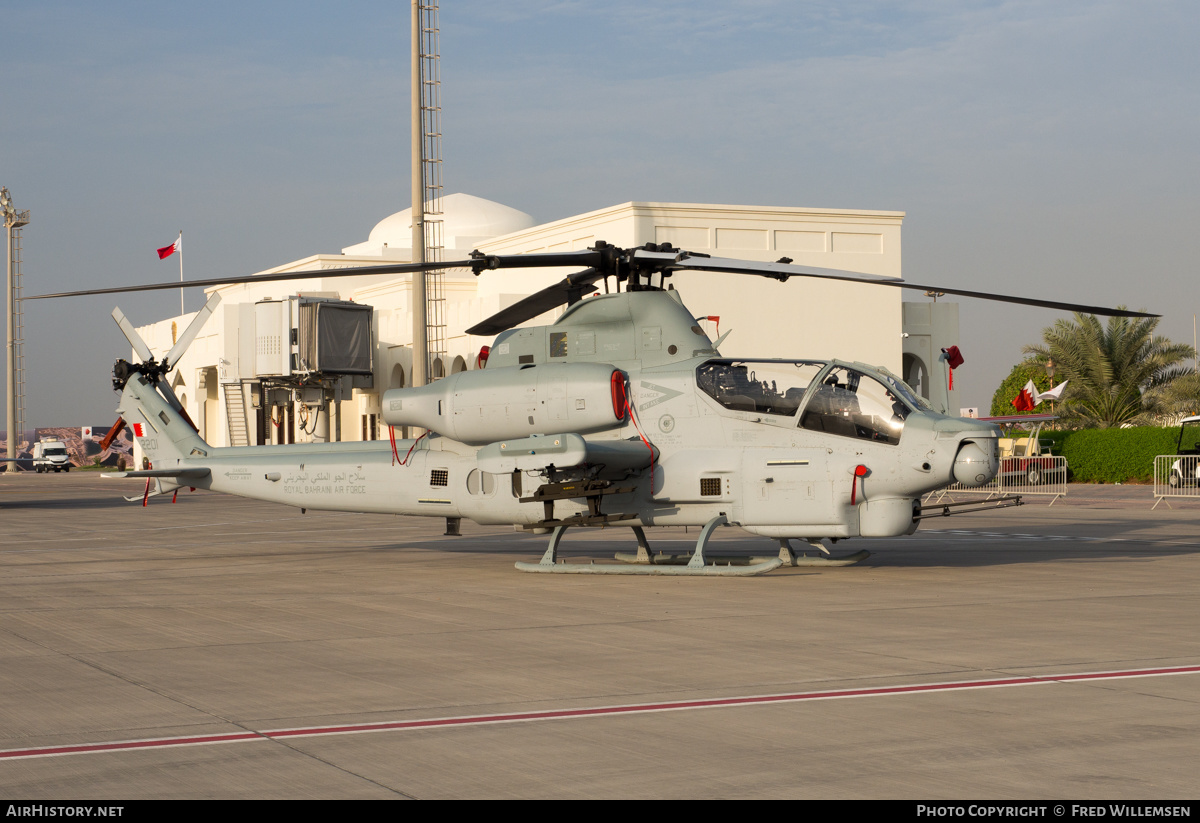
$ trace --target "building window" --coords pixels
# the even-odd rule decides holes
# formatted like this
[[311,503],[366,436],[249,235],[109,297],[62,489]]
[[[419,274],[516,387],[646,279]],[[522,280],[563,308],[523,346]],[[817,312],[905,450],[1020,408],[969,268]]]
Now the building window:
[[378,439],[378,415],[374,414],[367,414],[362,416],[362,426],[361,439],[364,441],[372,441]]

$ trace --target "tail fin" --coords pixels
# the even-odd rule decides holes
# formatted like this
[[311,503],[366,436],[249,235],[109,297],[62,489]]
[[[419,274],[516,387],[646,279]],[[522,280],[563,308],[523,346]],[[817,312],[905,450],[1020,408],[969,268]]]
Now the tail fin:
[[140,362],[134,363],[118,360],[113,369],[113,387],[122,391],[121,407],[118,412],[123,420],[130,424],[138,444],[148,459],[166,469],[173,459],[176,466],[181,458],[206,456],[211,448],[201,438],[166,378],[220,302],[220,293],[214,292],[161,362],[155,360],[151,351],[119,308],[114,309],[112,316],[131,345]]
[[207,456],[211,448],[184,417],[178,413],[140,373],[131,374],[123,389],[119,414],[130,425],[139,446],[156,468],[167,468],[177,465],[180,458]]

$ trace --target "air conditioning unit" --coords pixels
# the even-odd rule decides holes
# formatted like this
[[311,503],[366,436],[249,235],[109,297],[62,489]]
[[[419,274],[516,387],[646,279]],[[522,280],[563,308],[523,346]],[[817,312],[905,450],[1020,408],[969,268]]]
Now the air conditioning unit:
[[368,305],[334,299],[306,296],[292,296],[284,299],[260,301],[254,305],[255,377],[284,377],[316,374],[333,377],[347,375],[372,376],[374,348],[372,326],[373,308]]

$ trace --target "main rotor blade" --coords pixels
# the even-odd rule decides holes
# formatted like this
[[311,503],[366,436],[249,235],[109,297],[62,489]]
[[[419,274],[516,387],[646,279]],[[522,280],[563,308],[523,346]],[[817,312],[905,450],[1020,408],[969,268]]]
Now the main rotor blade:
[[[467,267],[479,275],[483,270],[583,266],[591,267],[570,277],[591,277],[589,284],[610,275],[624,280],[628,273],[669,275],[682,270],[708,271],[756,275],[784,281],[793,276],[810,277],[875,284],[922,291],[931,291],[989,300],[1107,316],[1159,317],[1155,314],[1071,303],[908,283],[896,278],[826,268],[794,265],[789,262],[760,262],[699,256],[675,250],[635,249],[629,252],[598,242],[594,249],[565,252],[493,255],[474,252],[469,260],[400,264],[247,276],[57,293],[21,298],[27,300],[89,295],[309,279],[410,273]],[[468,330],[472,334],[491,334],[509,328],[569,301],[571,289],[585,284],[585,279],[574,282],[570,278],[527,298]],[[632,273],[622,268],[631,263]]]
[[615,260],[615,255],[621,251],[604,243],[596,249],[586,249],[573,251],[538,253],[497,255],[487,255],[477,251],[472,254],[473,260],[468,264],[477,274],[484,270],[495,269],[523,268],[572,267],[586,266],[597,268],[606,268],[605,259]]
[[112,315],[122,332],[129,342],[135,353],[142,362],[147,362],[154,358],[152,353],[135,329],[118,307],[113,310]]
[[21,298],[26,300],[49,299],[67,297],[187,288],[206,288],[215,286],[310,279],[409,273],[466,267],[471,267],[473,260],[416,264],[401,264],[293,272],[265,275],[234,276],[223,278],[105,288],[28,296]]
[[605,254],[592,250],[581,251],[504,255],[485,255],[477,252],[471,259],[464,260],[366,266],[281,273],[264,275],[248,275],[188,281],[105,288],[26,296],[22,300],[32,300],[119,293],[187,288],[201,288],[248,283],[262,283],[309,279],[425,272],[459,268],[470,268],[477,273],[486,269],[568,267],[601,265]]
[[467,335],[494,335],[534,318],[557,307],[571,302],[572,292],[581,292],[583,287],[592,285],[604,278],[606,274],[594,268],[590,268],[572,274],[562,280],[526,297],[466,330]]
[[[854,282],[889,283],[903,283],[899,278],[827,268],[804,266],[781,262],[763,262],[724,258],[692,256],[685,252],[663,267],[665,271],[694,270],[757,275],[784,281],[793,276],[822,278]],[[639,250],[635,255],[639,258],[659,258],[661,254],[643,252]]]
[[164,360],[170,367],[174,367],[184,352],[192,342],[221,300],[220,292],[213,292],[206,303],[174,345]]
[[914,284],[903,282],[889,282],[881,284],[895,286],[900,288],[956,295],[994,301],[1041,307],[1102,316],[1125,317],[1162,317],[1157,314],[1120,309],[1037,299],[943,287]]
[[818,278],[867,283],[919,291],[929,291],[987,300],[1048,308],[1104,316],[1131,317],[1157,317],[1161,315],[1120,309],[975,291],[942,286],[933,286],[910,283],[898,278],[856,273],[842,270],[803,266],[779,262],[758,262],[720,258],[691,257],[683,254],[677,262],[668,265],[664,268],[671,271],[688,270],[749,274],[767,277],[783,281],[793,276]]

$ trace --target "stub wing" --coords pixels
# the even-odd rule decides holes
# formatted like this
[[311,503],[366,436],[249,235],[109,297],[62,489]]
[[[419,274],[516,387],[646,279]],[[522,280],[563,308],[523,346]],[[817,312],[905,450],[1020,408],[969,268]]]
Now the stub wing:
[[207,477],[211,474],[211,470],[207,468],[183,468],[179,469],[145,470],[105,473],[100,474],[102,478],[159,478],[185,480],[197,480]]
[[538,436],[495,442],[484,447],[479,451],[478,464],[482,470],[499,474],[519,470],[523,471],[542,470],[552,465],[561,468],[601,464],[607,472],[623,472],[645,468],[657,457],[657,449],[653,452],[641,440],[587,440],[577,432],[557,435]]

